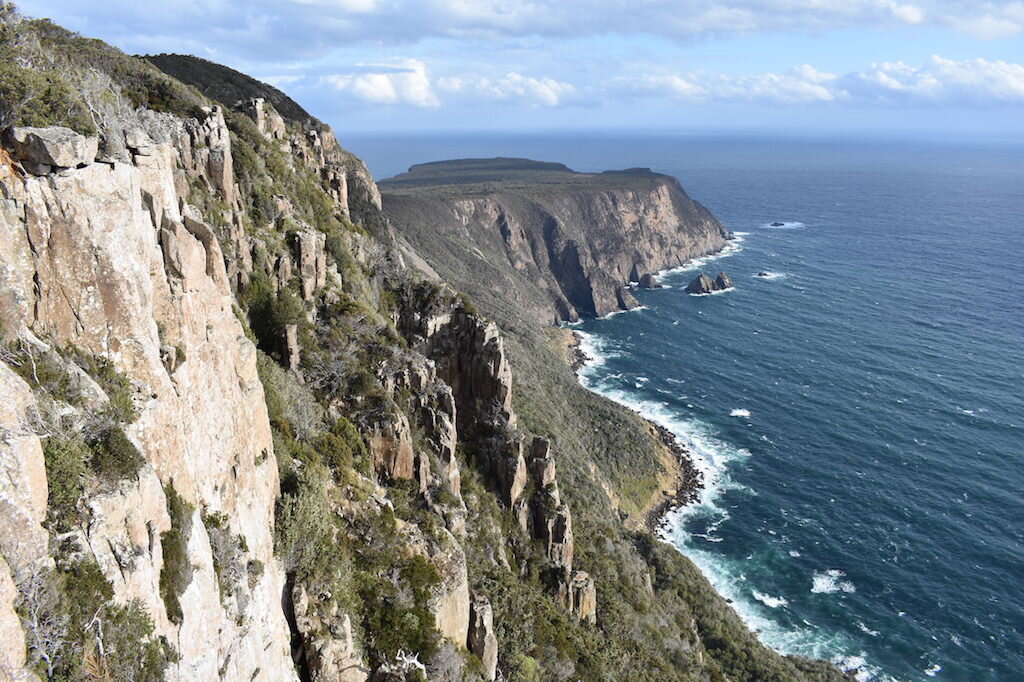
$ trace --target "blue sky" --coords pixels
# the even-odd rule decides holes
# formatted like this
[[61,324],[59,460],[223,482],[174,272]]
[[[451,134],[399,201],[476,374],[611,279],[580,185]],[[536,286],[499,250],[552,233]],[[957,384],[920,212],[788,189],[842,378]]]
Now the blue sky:
[[1024,137],[1024,0],[443,0],[166,0],[155,4],[129,0],[23,0],[17,4],[26,15],[41,16],[134,53],[185,52],[216,60],[274,84],[340,131],[531,131],[579,129],[758,131],[852,133],[868,131],[915,135]]

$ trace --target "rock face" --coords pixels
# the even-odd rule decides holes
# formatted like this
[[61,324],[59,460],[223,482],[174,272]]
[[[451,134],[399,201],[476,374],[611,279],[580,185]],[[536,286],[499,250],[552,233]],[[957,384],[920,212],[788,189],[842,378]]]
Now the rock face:
[[[493,159],[444,162],[413,167],[410,172],[382,182],[385,210],[399,230],[442,276],[453,281],[476,281],[480,290],[469,294],[511,297],[515,304],[529,308],[540,321],[575,320],[582,315],[600,315],[637,306],[626,285],[639,274],[680,265],[689,259],[716,251],[725,245],[725,229],[704,207],[689,198],[674,178],[641,170],[589,175],[576,173],[559,164],[544,164],[518,159]],[[472,275],[464,271],[469,262],[486,269]],[[479,253],[490,254],[490,265],[482,265]],[[439,231],[450,238],[438,241]],[[453,248],[465,250],[455,255]]]
[[80,135],[67,128],[14,127],[8,133],[10,149],[14,158],[21,161],[28,172],[37,175],[45,175],[53,170],[76,167],[92,163],[96,158],[98,151],[98,138]]
[[688,284],[685,290],[688,294],[703,295],[726,290],[733,287],[732,281],[725,272],[721,272],[714,281],[702,272]]
[[[23,136],[25,145],[68,170],[43,177],[19,177],[0,169],[0,309],[8,335],[45,335],[53,345],[68,345],[108,359],[133,384],[139,418],[124,431],[146,460],[138,478],[89,501],[91,520],[78,536],[86,552],[95,557],[121,603],[140,598],[160,634],[174,644],[181,659],[168,670],[169,679],[295,679],[288,649],[289,631],[280,604],[285,578],[273,551],[274,504],[279,491],[276,467],[266,461],[273,448],[262,387],[256,372],[256,353],[231,309],[233,301],[223,253],[210,230],[190,216],[178,188],[187,187],[188,175],[211,186],[228,206],[234,202],[229,137],[222,115],[211,110],[201,122],[154,114],[143,122],[146,139],[135,136],[138,163],[86,164],[95,144],[58,133]],[[228,518],[231,533],[245,539],[244,561],[258,561],[266,568],[256,580],[236,586],[246,597],[226,607],[220,597],[209,538],[197,510],[186,552],[194,577],[180,598],[184,616],[179,625],[170,621],[157,585],[163,564],[160,533],[169,527],[163,485],[171,485],[188,503]],[[21,468],[14,473],[30,482],[43,471],[38,439],[12,440]],[[0,405],[18,405],[28,386],[1,370]],[[31,526],[5,522],[0,530],[1,542],[33,543]],[[40,519],[31,497],[47,498],[31,483],[23,483],[19,517]],[[181,348],[185,359],[169,373],[162,354],[166,342]],[[71,140],[54,147],[48,140]]]

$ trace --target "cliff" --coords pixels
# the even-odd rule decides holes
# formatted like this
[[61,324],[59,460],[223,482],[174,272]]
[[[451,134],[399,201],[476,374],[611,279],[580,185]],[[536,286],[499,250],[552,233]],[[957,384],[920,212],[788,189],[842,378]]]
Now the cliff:
[[0,675],[11,679],[266,680],[722,679],[832,679],[839,673],[825,664],[778,656],[761,646],[688,561],[644,532],[630,531],[621,522],[655,492],[661,448],[636,417],[590,394],[564,392],[557,404],[537,398],[568,378],[552,368],[539,325],[509,334],[446,284],[424,280],[405,261],[427,262],[387,222],[375,183],[361,162],[338,145],[331,130],[248,77],[186,57],[155,58],[179,78],[44,21],[25,20],[6,5],[0,11],[1,74],[24,93],[5,114],[0,161],[0,604]]
[[[674,178],[641,169],[593,174],[577,173],[560,164],[501,158],[439,162],[414,166],[408,172],[381,182],[384,206],[395,227],[444,278],[479,282],[469,293],[475,297],[512,296],[517,304],[526,305],[539,320],[574,320],[637,306],[628,286],[643,276],[723,248],[727,232],[702,205],[690,199]],[[444,241],[433,238],[441,232]]]

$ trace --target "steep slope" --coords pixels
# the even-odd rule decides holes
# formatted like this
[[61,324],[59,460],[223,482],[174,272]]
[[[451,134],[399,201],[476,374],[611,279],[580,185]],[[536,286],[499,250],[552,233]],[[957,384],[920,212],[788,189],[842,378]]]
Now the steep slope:
[[[0,553],[0,672],[14,679],[330,680],[657,679],[829,679],[839,674],[826,665],[778,656],[761,646],[687,561],[643,532],[624,529],[613,497],[641,501],[656,488],[628,486],[636,475],[650,478],[660,450],[638,418],[591,397],[607,424],[631,424],[650,459],[630,468],[611,453],[628,446],[614,428],[590,433],[572,425],[579,402],[569,394],[559,406],[529,402],[563,375],[541,376],[547,352],[533,329],[509,338],[446,285],[425,281],[405,266],[367,170],[319,122],[286,120],[257,92],[229,104],[206,97],[219,69],[187,86],[156,71],[152,65],[44,22],[24,20],[5,5],[0,13],[5,75],[28,95],[8,116],[0,158]],[[253,83],[234,78],[232,97]],[[517,364],[533,350],[543,364]]]
[[[527,306],[540,320],[570,320],[636,307],[627,285],[644,275],[723,248],[728,234],[706,209],[689,198],[675,179],[642,169],[594,174],[577,173],[560,164],[501,158],[438,162],[414,166],[409,172],[381,182],[386,212],[402,235],[444,276],[474,285],[465,291],[478,300],[513,299],[509,303]],[[434,238],[443,232],[445,240]]]

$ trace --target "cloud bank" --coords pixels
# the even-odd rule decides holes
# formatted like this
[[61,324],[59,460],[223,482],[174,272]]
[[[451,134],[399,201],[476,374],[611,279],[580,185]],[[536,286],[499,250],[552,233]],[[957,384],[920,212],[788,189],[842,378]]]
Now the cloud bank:
[[80,0],[20,0],[21,9],[30,15],[75,19],[74,24],[84,32],[103,36],[136,51],[166,50],[169,40],[185,41],[202,54],[202,46],[218,45],[245,59],[274,61],[322,55],[343,44],[407,44],[432,39],[507,39],[535,36],[566,39],[613,35],[626,36],[652,36],[686,42],[708,38],[782,31],[819,33],[834,29],[942,26],[979,39],[1005,38],[1024,32],[1024,0],[722,0],[358,0],[250,0],[244,3],[225,0],[169,0],[158,4],[121,0],[90,3],[86,13]]

